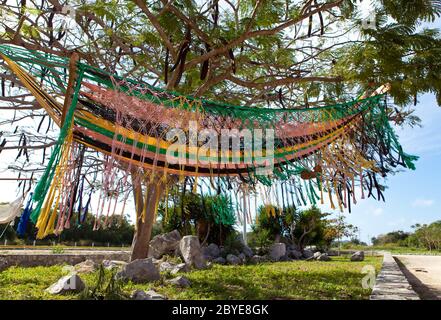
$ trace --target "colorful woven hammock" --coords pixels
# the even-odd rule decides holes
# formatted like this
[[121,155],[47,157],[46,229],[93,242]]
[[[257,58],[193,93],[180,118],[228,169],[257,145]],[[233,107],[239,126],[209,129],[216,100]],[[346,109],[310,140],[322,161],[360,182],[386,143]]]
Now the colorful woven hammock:
[[[332,207],[347,208],[356,201],[355,188],[359,187],[361,198],[374,195],[371,189],[377,189],[377,198],[384,198],[377,176],[385,176],[391,167],[401,166],[414,169],[413,162],[418,158],[404,153],[388,121],[384,95],[389,87],[383,86],[371,93],[365,93],[355,100],[339,104],[311,108],[301,107],[284,109],[238,106],[185,96],[111,74],[78,61],[7,45],[0,45],[0,55],[61,129],[58,142],[53,151],[47,167],[35,190],[33,200],[36,204],[31,217],[39,229],[39,238],[68,227],[74,205],[78,200],[78,182],[82,172],[84,146],[104,153],[106,157],[102,187],[103,191],[99,206],[103,212],[105,198],[116,197],[115,204],[120,196],[115,190],[126,182],[128,173],[142,169],[150,184],[153,179],[167,180],[169,176],[183,177],[191,177],[194,189],[204,190],[197,177],[219,192],[241,189],[244,199],[251,194],[257,195],[258,186],[264,185],[272,192],[264,191],[270,199],[287,203],[286,199],[280,199],[279,193],[300,205],[324,200],[326,192]],[[126,178],[114,188],[115,170],[126,172]],[[223,137],[226,129],[231,129],[227,141]],[[175,134],[170,138],[172,132],[181,132],[183,136]],[[109,199],[107,213],[112,211]],[[251,138],[247,137],[243,132],[250,132]]]

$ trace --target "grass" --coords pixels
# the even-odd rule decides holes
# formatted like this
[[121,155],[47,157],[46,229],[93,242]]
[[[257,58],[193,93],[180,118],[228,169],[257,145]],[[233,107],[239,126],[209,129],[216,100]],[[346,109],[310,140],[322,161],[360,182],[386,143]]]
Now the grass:
[[[365,265],[373,265],[379,271],[382,259],[378,257],[368,257],[362,262],[352,262],[346,257],[333,257],[331,262],[304,261],[269,263],[258,265],[236,266],[225,266],[215,265],[207,270],[194,271],[185,275],[192,283],[191,288],[177,288],[163,283],[166,278],[170,278],[169,274],[163,274],[161,280],[150,284],[136,284],[128,283],[123,286],[124,293],[130,294],[134,289],[153,289],[171,299],[218,299],[222,300],[235,299],[254,299],[258,300],[269,299],[336,299],[351,300],[368,299],[371,289],[362,289],[361,280],[365,276],[361,271]],[[62,266],[28,268],[12,267],[0,273],[0,299],[78,299],[78,295],[52,296],[43,291],[63,275]],[[97,274],[80,275],[89,287],[96,282]]]
[[347,248],[341,249],[344,250],[363,250],[367,252],[372,250],[375,251],[388,251],[392,253],[393,254],[407,254],[430,255],[441,255],[441,251],[434,250],[430,251],[424,248],[408,247],[402,247],[394,245],[387,245],[383,246],[358,246]]

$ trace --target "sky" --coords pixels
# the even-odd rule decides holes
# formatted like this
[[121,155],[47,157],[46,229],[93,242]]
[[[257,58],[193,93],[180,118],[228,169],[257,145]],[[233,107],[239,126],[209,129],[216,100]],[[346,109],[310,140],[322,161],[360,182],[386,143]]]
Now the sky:
[[[421,127],[411,127],[397,128],[397,132],[405,152],[421,157],[416,163],[416,171],[406,170],[387,178],[386,184],[388,188],[384,193],[387,202],[379,202],[373,199],[359,200],[357,205],[352,207],[352,213],[342,213],[347,217],[347,221],[359,227],[361,240],[368,242],[374,236],[396,230],[411,231],[411,226],[417,223],[430,223],[437,220],[441,220],[441,172],[440,168],[441,160],[441,107],[438,107],[434,96],[429,94],[419,96],[415,114],[421,119]],[[6,202],[13,201],[17,196],[16,181],[0,181],[0,202]],[[3,151],[0,155],[0,178],[11,177],[16,177],[16,174],[5,168],[11,163],[11,159],[15,158],[16,151]],[[441,28],[441,19],[428,26]],[[327,212],[331,212],[329,206],[325,204],[321,208]],[[38,126],[38,120],[34,120],[29,126]],[[2,119],[7,115],[2,114]],[[131,204],[128,209],[132,208]]]

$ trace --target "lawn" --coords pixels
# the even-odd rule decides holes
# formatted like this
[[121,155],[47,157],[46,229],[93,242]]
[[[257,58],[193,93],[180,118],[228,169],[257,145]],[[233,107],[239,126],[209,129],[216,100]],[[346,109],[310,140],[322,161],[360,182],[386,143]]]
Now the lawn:
[[[390,254],[407,254],[430,255],[441,255],[441,251],[435,250],[430,251],[424,248],[408,247],[402,247],[394,245],[387,245],[383,246],[359,246],[348,248],[341,249],[344,251],[351,250],[357,251],[355,250],[362,250],[366,252],[367,253],[369,253],[369,251],[388,251],[392,253]],[[333,249],[336,250],[338,249]]]
[[[134,289],[153,289],[171,299],[303,299],[368,299],[371,289],[362,289],[361,280],[366,275],[361,272],[363,267],[367,265],[373,265],[378,272],[381,267],[381,257],[368,257],[362,262],[352,262],[346,257],[333,257],[332,261],[328,262],[312,261],[301,261],[274,263],[267,263],[259,265],[235,266],[225,266],[215,265],[207,270],[195,271],[184,275],[193,283],[190,288],[177,288],[170,285],[164,285],[164,279],[171,277],[167,274],[163,274],[161,280],[155,283],[141,285],[128,283],[123,286],[123,291],[129,295]],[[43,290],[65,274],[60,266],[27,268],[13,267],[0,273],[0,299],[78,299],[80,295],[51,296]],[[89,287],[96,283],[97,274],[80,275]]]

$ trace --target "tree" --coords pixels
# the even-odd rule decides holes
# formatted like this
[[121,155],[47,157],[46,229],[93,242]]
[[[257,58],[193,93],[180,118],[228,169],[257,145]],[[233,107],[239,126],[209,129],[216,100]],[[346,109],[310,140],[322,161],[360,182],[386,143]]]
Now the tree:
[[[129,222],[128,217],[115,216],[107,223],[107,227],[95,230],[95,219],[89,214],[80,225],[77,219],[76,213],[71,219],[71,227],[59,235],[52,235],[43,240],[39,241],[39,243],[51,243],[55,241],[72,245],[77,242],[80,245],[90,245],[94,242],[96,246],[104,246],[108,245],[119,246],[129,244],[134,234],[134,228]],[[32,244],[35,239],[36,229],[34,225],[28,225],[24,234],[19,241],[23,241],[27,244]],[[18,225],[20,219],[16,218],[14,222],[14,226],[9,226],[4,236],[7,239],[16,242],[18,238],[13,228]],[[0,225],[1,233],[7,225]],[[101,216],[102,221],[106,219]]]
[[295,236],[295,241],[299,248],[302,253],[305,247],[310,244],[314,244],[319,246],[323,246],[324,244],[326,229],[328,222],[325,218],[330,215],[327,213],[322,213],[320,209],[314,206],[313,207],[304,211],[299,212],[296,218],[295,228],[293,232],[294,238]]
[[284,210],[275,206],[269,205],[266,205],[258,207],[257,214],[256,223],[252,227],[254,233],[262,236],[266,235],[269,239],[274,241],[283,237],[289,238],[291,231],[291,223],[294,221],[293,216],[295,214],[295,210],[291,207]]
[[414,234],[419,243],[430,251],[435,250],[441,250],[441,221],[437,221],[430,224],[431,225],[423,224],[424,225],[417,224],[414,226],[415,230]]
[[279,242],[281,238],[296,244],[302,252],[307,245],[314,245],[325,248],[329,248],[334,240],[352,236],[357,228],[345,222],[344,215],[337,218],[327,218],[332,214],[326,213],[322,213],[320,209],[314,206],[308,209],[299,211],[292,207],[288,207],[284,210],[273,206],[261,206],[258,211],[257,221],[253,228],[254,237],[258,243],[266,243],[265,239]]
[[337,218],[329,220],[327,225],[325,229],[324,238],[325,243],[327,247],[330,247],[333,241],[338,240],[339,253],[341,249],[341,242],[342,238],[353,238],[356,234],[359,229],[355,226],[346,222],[345,220],[345,216],[339,215]]
[[[86,62],[102,69],[183,93],[253,107],[261,105],[292,107],[300,104],[308,106],[344,100],[370,87],[388,82],[392,84],[391,97],[397,106],[389,109],[389,117],[399,123],[417,121],[406,106],[424,92],[435,92],[441,105],[440,56],[440,43],[438,31],[431,29],[417,30],[421,21],[433,21],[441,12],[438,1],[378,0],[373,8],[377,16],[376,29],[366,29],[360,16],[360,0],[306,0],[288,1],[274,0],[209,1],[175,0],[135,1],[121,0],[89,2],[84,0],[61,1],[57,0],[20,0],[15,4],[5,3],[0,6],[0,43],[9,43],[62,56],[71,56],[74,51]],[[53,134],[39,133],[46,116],[27,92],[11,88],[20,85],[19,81],[5,70],[2,80],[2,108],[6,109],[4,125],[16,124],[18,129],[5,128],[2,150],[19,150],[19,159],[9,167],[27,177],[34,173],[36,177],[46,163],[45,150],[54,143]],[[163,190],[161,185],[152,186],[145,192],[139,184],[133,184],[138,217],[133,247],[133,258],[146,256],[153,223],[155,207],[149,199],[156,199]],[[89,152],[85,157],[92,173],[103,158]],[[26,122],[39,118],[38,130],[25,130]],[[138,218],[143,211],[147,212],[145,220]],[[24,181],[19,187],[26,188]],[[49,131],[53,124],[48,122]]]
[[228,236],[233,233],[236,220],[233,205],[230,199],[223,195],[215,196],[205,195],[200,195],[189,191],[185,193],[175,188],[175,192],[171,192],[171,196],[167,203],[165,202],[161,203],[158,213],[160,220],[161,227],[164,232],[169,232],[173,230],[177,230],[182,234],[196,234],[202,243],[215,243],[222,245]]
[[372,238],[372,241],[373,245],[397,244],[403,243],[406,239],[407,240],[410,235],[409,233],[399,230],[400,231],[396,231],[390,232],[384,235],[380,235],[376,237]]

